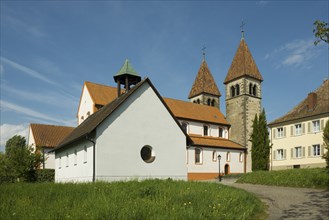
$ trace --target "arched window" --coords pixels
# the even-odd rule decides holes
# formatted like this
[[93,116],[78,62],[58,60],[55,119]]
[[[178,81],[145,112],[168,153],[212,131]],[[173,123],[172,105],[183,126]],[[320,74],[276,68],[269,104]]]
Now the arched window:
[[233,85],[231,88],[231,97],[234,97],[235,95],[235,89]]
[[207,103],[208,106],[212,105],[211,104],[211,100],[212,99],[208,98]]
[[227,152],[226,157],[226,161],[229,162],[230,162],[230,158],[231,160],[230,156],[230,152]]
[[241,152],[240,151],[239,158],[239,162],[243,162],[243,160],[244,154]]
[[218,152],[214,151],[212,153],[212,159],[214,162],[217,161],[217,153]]
[[193,102],[193,103],[197,103],[195,99]]
[[198,98],[197,100],[197,104],[200,104],[200,100]]
[[188,133],[188,124],[186,122],[182,122],[182,127],[185,132]]
[[198,164],[202,164],[202,149],[198,148],[195,148],[195,163]]
[[237,83],[236,88],[236,95],[240,95],[240,87]]
[[249,93],[251,96],[252,92],[252,88],[253,86],[251,82],[249,85]]
[[215,106],[215,101],[214,98],[211,102],[211,106]]
[[256,96],[257,96],[257,86],[255,84],[253,87],[253,95]]

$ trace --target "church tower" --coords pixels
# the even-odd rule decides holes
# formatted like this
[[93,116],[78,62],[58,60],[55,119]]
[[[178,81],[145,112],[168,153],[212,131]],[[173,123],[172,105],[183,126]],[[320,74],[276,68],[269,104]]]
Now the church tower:
[[259,116],[262,110],[261,103],[262,94],[261,85],[263,79],[245,41],[244,36],[240,41],[239,45],[224,82],[226,89],[226,118],[231,125],[230,134],[230,139],[242,145],[247,147],[246,164],[246,172],[251,172],[251,143],[249,140],[252,133],[252,126],[254,118],[256,114]]
[[119,71],[119,72],[114,75],[114,79],[117,84],[118,96],[118,98],[121,94],[121,85],[125,85],[124,86],[126,92],[129,91],[132,85],[135,85],[141,81],[141,77],[138,74],[133,68],[128,59],[126,59],[123,65]]
[[212,75],[205,60],[205,58],[203,58],[203,59],[196,77],[188,97],[191,102],[204,105],[213,106],[219,108],[220,108],[220,97],[221,95]]

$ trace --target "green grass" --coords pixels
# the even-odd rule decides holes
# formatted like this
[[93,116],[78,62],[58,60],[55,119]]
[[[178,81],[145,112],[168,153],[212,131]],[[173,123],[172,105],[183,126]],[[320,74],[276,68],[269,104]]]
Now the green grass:
[[149,180],[141,182],[133,181],[128,182],[72,184],[65,184],[43,183],[33,184],[23,183],[0,185],[0,207],[1,219],[144,219],[253,219],[257,216],[264,216],[264,207],[260,200],[253,195],[242,190],[236,189],[216,183],[174,181]]
[[285,186],[291,187],[312,188],[329,188],[329,175],[325,168],[315,168],[313,169],[294,169],[275,171],[257,171],[245,174],[238,179],[237,183],[246,183],[266,185]]

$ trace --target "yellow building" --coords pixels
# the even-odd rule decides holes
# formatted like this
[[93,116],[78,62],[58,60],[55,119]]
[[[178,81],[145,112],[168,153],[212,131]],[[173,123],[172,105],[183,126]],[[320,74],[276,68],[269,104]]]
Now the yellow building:
[[289,112],[285,115],[275,120],[269,124],[271,136],[272,149],[271,156],[271,169],[274,170],[294,168],[325,167],[326,163],[322,156],[325,150],[323,140],[323,130],[326,123],[329,119],[329,80],[325,80],[319,88],[313,92],[309,93],[307,97]]

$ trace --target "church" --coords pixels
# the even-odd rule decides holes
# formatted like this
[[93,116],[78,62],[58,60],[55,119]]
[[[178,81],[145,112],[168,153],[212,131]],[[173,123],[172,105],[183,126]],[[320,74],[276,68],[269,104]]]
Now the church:
[[255,115],[261,113],[261,84],[263,79],[243,36],[224,81],[225,87],[226,118],[220,110],[220,102],[221,94],[204,57],[188,96],[189,101],[185,101],[162,97],[156,89],[149,78],[143,79],[132,66],[128,59],[114,76],[116,87],[88,82],[84,83],[77,112],[78,126],[69,134],[49,153],[55,153],[55,182],[119,181],[123,180],[157,178],[164,179],[191,180],[214,179],[221,175],[244,173],[251,171],[251,146],[248,140],[252,132],[252,121]]

